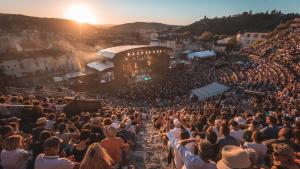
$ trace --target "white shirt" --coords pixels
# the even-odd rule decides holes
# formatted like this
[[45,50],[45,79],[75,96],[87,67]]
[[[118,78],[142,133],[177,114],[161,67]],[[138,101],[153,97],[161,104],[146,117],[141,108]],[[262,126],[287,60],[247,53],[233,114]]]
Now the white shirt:
[[35,163],[34,169],[73,169],[75,165],[75,163],[65,158],[59,158],[59,156],[45,156],[45,154],[41,154],[36,158]]
[[1,155],[1,165],[2,165],[4,169],[26,169],[26,167],[28,160],[29,152],[23,149],[17,149],[15,150],[10,151],[4,150],[2,150]]
[[55,105],[56,112],[61,113],[62,113],[65,106],[65,104],[61,104],[63,105]]
[[237,130],[231,130],[230,132],[230,136],[234,137],[237,141],[241,142],[243,140],[243,136],[244,134],[243,130],[239,129]]
[[170,129],[170,134],[171,132],[174,137],[176,142],[177,141],[180,140],[180,136],[181,136],[182,129],[180,128],[175,127],[175,129],[174,127],[171,131]]
[[[174,152],[174,161],[176,168],[177,169],[181,169],[184,165],[184,161],[178,150],[175,147]],[[192,143],[189,143],[185,145],[184,145],[190,152],[194,154],[195,150],[195,143],[191,142]]]
[[244,144],[244,146],[248,148],[251,148],[255,150],[257,155],[256,156],[257,164],[263,164],[265,156],[267,155],[267,146],[265,144],[261,144],[253,142],[248,143],[250,142]]

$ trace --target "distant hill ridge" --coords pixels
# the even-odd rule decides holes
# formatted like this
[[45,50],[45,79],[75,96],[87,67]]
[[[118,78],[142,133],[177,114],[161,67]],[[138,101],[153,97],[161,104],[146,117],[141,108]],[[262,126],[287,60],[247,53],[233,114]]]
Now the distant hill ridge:
[[170,29],[178,27],[179,26],[173,25],[169,25],[161,23],[151,22],[135,22],[133,23],[127,23],[119,25],[116,25],[111,27],[110,30],[122,32],[136,32],[140,30],[159,30]]
[[[44,31],[48,32],[63,33],[69,33],[67,34],[74,33],[79,33],[79,24],[76,22],[71,20],[56,18],[45,18],[29,16],[17,14],[8,14],[0,13],[0,29],[6,31],[14,31],[33,30]],[[80,28],[84,30],[84,32],[94,32],[99,30],[101,29],[89,24],[82,24]]]
[[273,10],[274,11],[264,13],[260,13],[252,14],[252,11],[244,12],[241,14],[219,18],[209,18],[205,17],[205,18],[186,26],[179,29],[179,32],[184,32],[188,31],[195,35],[200,34],[204,32],[210,32],[214,34],[222,34],[231,35],[235,34],[239,32],[247,31],[258,32],[265,32],[272,31],[276,26],[280,24],[298,17],[300,17],[300,15],[295,13],[283,14],[279,11]]

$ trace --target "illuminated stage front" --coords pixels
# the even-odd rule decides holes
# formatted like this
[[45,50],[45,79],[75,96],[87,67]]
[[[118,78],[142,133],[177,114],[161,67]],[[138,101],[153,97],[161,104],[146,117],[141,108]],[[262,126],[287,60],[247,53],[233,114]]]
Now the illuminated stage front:
[[[129,45],[127,46],[120,46],[104,49],[97,52],[98,60],[97,60],[99,67],[95,66],[96,64],[89,63],[88,66],[102,72],[106,80],[114,81],[119,84],[123,84],[134,83],[141,81],[150,80],[154,77],[159,76],[164,74],[168,71],[169,65],[170,55],[171,49],[169,48],[159,46],[137,45]],[[109,64],[111,66],[106,66]]]

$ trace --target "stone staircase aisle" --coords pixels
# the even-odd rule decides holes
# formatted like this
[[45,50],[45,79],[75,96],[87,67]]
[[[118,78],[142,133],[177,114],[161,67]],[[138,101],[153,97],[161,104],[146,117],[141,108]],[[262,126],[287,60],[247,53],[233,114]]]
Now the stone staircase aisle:
[[136,151],[133,152],[133,156],[136,169],[170,169],[172,168],[168,166],[167,161],[167,156],[163,147],[158,130],[155,130],[150,120],[146,121],[143,121],[143,126],[142,124],[141,131],[136,135],[137,145],[138,145]]

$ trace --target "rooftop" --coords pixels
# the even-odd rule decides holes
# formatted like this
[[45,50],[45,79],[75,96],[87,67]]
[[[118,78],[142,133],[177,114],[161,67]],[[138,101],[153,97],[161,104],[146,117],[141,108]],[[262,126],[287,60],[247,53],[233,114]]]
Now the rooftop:
[[155,47],[166,48],[164,47],[158,46],[142,45],[127,45],[123,46],[119,46],[103,49],[97,52],[98,57],[99,56],[102,56],[108,58],[114,58],[114,57],[116,54],[130,50],[132,50],[142,48],[151,48]]
[[149,47],[149,45],[125,45],[123,46],[118,46],[104,49],[97,52],[97,55],[106,57],[111,58],[112,58],[116,55],[115,54],[126,51],[135,49],[145,47]]

